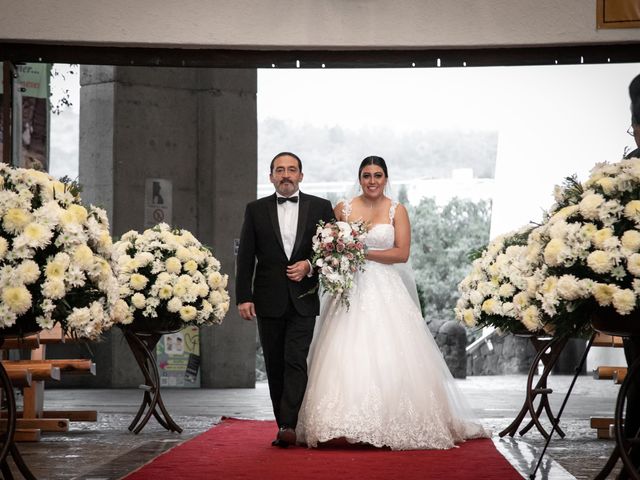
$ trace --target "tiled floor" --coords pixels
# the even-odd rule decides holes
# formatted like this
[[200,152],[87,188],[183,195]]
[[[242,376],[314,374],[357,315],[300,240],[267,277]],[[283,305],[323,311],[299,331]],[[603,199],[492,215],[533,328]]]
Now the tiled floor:
[[[72,423],[68,433],[45,434],[39,443],[19,443],[19,448],[32,472],[40,479],[60,479],[109,480],[119,478],[149,461],[159,453],[209,428],[223,416],[262,419],[272,418],[266,384],[260,383],[255,389],[191,390],[164,389],[162,394],[168,409],[184,431],[180,434],[167,432],[153,418],[140,434],[135,435],[126,430],[143,396],[140,390],[47,390],[45,397],[45,409],[96,409],[100,413],[96,423]],[[561,424],[567,435],[565,439],[553,438],[537,478],[565,479],[574,477],[580,479],[593,478],[606,460],[613,445],[611,441],[596,440],[595,432],[589,428],[589,416],[612,416],[617,388],[609,381],[598,381],[584,375],[578,381],[565,410]],[[493,430],[498,447],[526,478],[531,473],[544,442],[539,432],[531,431],[523,437],[499,439],[496,434],[508,425],[522,405],[526,378],[522,376],[500,376],[496,377],[472,377],[458,382],[472,407],[485,425]],[[557,411],[570,381],[570,376],[550,377],[549,385],[555,392],[552,396],[552,407]]]

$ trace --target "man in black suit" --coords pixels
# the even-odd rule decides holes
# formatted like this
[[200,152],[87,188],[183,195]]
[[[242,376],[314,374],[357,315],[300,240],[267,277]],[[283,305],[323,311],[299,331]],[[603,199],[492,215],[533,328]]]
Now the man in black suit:
[[274,194],[249,203],[246,208],[237,260],[236,300],[240,316],[246,320],[256,318],[266,366],[269,388],[275,416],[279,428],[274,446],[286,447],[296,442],[295,429],[307,382],[307,356],[313,333],[316,317],[319,313],[319,301],[317,291],[318,280],[309,260],[312,255],[312,237],[320,220],[330,221],[334,215],[330,202],[298,191],[298,186],[303,177],[301,161],[294,153],[282,152],[275,156],[270,165],[270,180],[277,190]]
[[[631,383],[627,393],[627,405],[624,428],[626,436],[633,437],[640,428],[640,385],[636,379]],[[637,75],[632,81],[629,86],[629,93],[631,101],[631,126],[629,132],[634,138],[636,144],[639,148],[626,155],[626,158],[640,158],[640,75]],[[632,336],[623,338],[625,356],[629,367],[640,357],[640,336]],[[633,462],[637,469],[640,469],[640,446],[636,445],[632,451],[631,457]],[[627,478],[625,474],[621,474],[618,478]]]

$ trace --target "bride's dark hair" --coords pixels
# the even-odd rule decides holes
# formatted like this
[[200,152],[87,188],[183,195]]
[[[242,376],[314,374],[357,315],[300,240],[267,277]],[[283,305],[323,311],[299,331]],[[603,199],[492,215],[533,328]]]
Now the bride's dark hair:
[[361,162],[358,173],[358,178],[360,178],[362,170],[367,166],[371,165],[375,165],[380,167],[383,171],[386,178],[388,178],[388,172],[385,160],[381,157],[377,156],[368,156]]

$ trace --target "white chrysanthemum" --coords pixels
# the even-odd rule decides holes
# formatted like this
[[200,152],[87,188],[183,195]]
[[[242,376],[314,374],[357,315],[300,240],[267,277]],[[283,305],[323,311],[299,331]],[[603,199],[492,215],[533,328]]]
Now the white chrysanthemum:
[[197,290],[197,296],[203,298],[208,296],[210,290],[207,284],[203,283],[199,283],[201,284],[197,284],[196,288]]
[[566,221],[562,220],[558,220],[551,223],[548,231],[550,238],[555,239],[562,239],[566,236],[567,230],[568,225]]
[[180,299],[176,297],[173,297],[167,304],[167,310],[170,312],[174,313],[179,311],[182,307],[182,303]]
[[35,261],[31,260],[24,260],[17,268],[17,272],[19,281],[26,285],[32,284],[37,281],[40,276],[40,269],[38,265]]
[[100,252],[107,253],[111,251],[113,245],[113,241],[111,236],[108,231],[104,231],[99,234],[97,238],[97,242],[98,248]]
[[186,262],[190,260],[191,260],[191,254],[189,250],[186,248],[181,246],[176,249],[176,251],[175,256],[182,262]]
[[537,307],[531,304],[522,314],[522,322],[525,327],[530,331],[534,332],[539,330],[542,326],[540,318],[540,313]]
[[190,305],[189,305],[181,307],[179,312],[180,316],[183,321],[187,322],[191,321],[195,319],[197,314],[197,309]]
[[166,284],[165,284],[158,288],[158,297],[163,300],[167,300],[173,296],[173,289],[170,285]]
[[558,280],[558,278],[554,276],[548,276],[543,282],[540,288],[541,293],[546,296],[549,295],[554,295],[556,291]]
[[593,242],[597,248],[602,249],[604,248],[605,241],[613,236],[613,230],[608,227],[596,231],[592,239]]
[[632,312],[635,308],[636,300],[636,296],[633,290],[627,289],[617,289],[613,295],[612,303],[617,312],[621,315],[626,315]]
[[482,307],[481,306],[482,311],[488,314],[498,314],[499,312],[499,304],[495,299],[491,298],[489,298],[483,302]]
[[550,266],[557,266],[561,264],[568,253],[568,249],[564,242],[560,239],[551,239],[544,249],[544,258],[546,263]]
[[73,251],[73,262],[77,265],[84,270],[88,270],[92,265],[94,256],[92,250],[86,245],[80,245]]
[[77,223],[82,224],[87,221],[88,213],[85,207],[81,205],[75,204],[71,204],[66,210],[74,216]]
[[168,273],[177,274],[182,270],[182,264],[180,260],[178,258],[174,257],[170,257],[166,260],[165,264],[166,266],[166,270]]
[[515,288],[512,284],[508,283],[503,283],[499,288],[498,293],[500,297],[505,298],[509,298],[513,296],[515,292]]
[[200,322],[207,321],[212,314],[213,314],[214,310],[213,306],[205,299],[203,299],[202,302],[202,307],[198,315],[198,319]]
[[138,309],[143,309],[146,305],[146,299],[144,295],[138,292],[134,294],[133,294],[131,298],[131,301],[132,305]]
[[529,295],[525,292],[520,292],[513,296],[513,303],[517,308],[522,309],[529,305],[529,301],[530,299]]
[[217,322],[215,323],[220,323],[228,311],[230,305],[228,301],[217,305],[214,308],[214,314],[216,318]]
[[602,177],[594,183],[601,187],[603,191],[606,195],[610,195],[614,193],[616,189],[617,185],[616,181],[610,177]]
[[198,270],[198,265],[196,261],[192,259],[184,263],[183,267],[184,271],[188,272],[189,273],[193,273]]
[[640,232],[637,230],[628,230],[623,233],[621,239],[621,243],[624,248],[632,252],[637,252],[640,248]]
[[480,305],[484,299],[484,296],[477,290],[475,289],[470,292],[469,297],[470,302],[474,305]]
[[45,274],[47,278],[54,279],[63,279],[66,271],[66,267],[63,262],[54,259],[53,261],[49,261],[45,269]]
[[595,283],[592,288],[592,292],[594,297],[600,306],[608,306],[612,304],[613,296],[618,289],[617,286],[610,284]]
[[627,269],[630,273],[636,277],[640,277],[640,254],[634,253],[627,258]]
[[188,288],[183,284],[177,283],[173,288],[173,294],[177,297],[182,298],[187,294],[188,290]]
[[507,317],[516,318],[518,315],[518,311],[515,307],[515,305],[511,302],[504,302],[502,305],[502,315]]
[[4,237],[0,236],[0,261],[4,258],[7,253],[8,249],[8,241]]
[[72,312],[67,318],[68,322],[72,329],[82,331],[84,332],[86,327],[91,320],[91,310],[86,307],[72,309],[74,310]]
[[149,280],[148,278],[143,275],[135,273],[131,275],[130,280],[130,284],[133,290],[139,291],[145,288]]
[[22,208],[9,208],[4,215],[2,221],[4,229],[9,232],[15,234],[21,233],[25,226],[29,224],[31,221],[32,216],[29,212]]
[[47,245],[50,241],[53,235],[53,232],[40,223],[36,222],[32,222],[26,225],[20,236],[24,244],[32,248],[41,248]]
[[208,300],[212,305],[216,305],[222,303],[224,300],[224,298],[220,292],[220,291],[216,290],[212,290],[210,293]]
[[152,253],[148,252],[144,251],[146,252],[141,252],[137,254],[136,253],[135,259],[137,262],[140,268],[146,267],[148,265],[152,262],[154,261],[154,257]]
[[132,313],[127,304],[123,299],[118,299],[113,307],[112,312],[112,316],[113,320],[117,323],[124,324],[128,324],[132,323],[134,318]]
[[579,211],[579,205],[571,205],[562,208],[555,213],[550,220],[553,222],[557,220],[563,220],[568,218],[572,216]]
[[208,275],[207,281],[209,285],[212,289],[216,289],[220,287],[222,282],[222,275],[218,272],[213,272]]
[[623,212],[625,217],[637,223],[640,223],[640,200],[633,200],[629,202],[624,206],[624,210]]
[[599,208],[605,200],[603,196],[599,194],[595,193],[587,193],[579,203],[579,207],[580,211],[585,218],[590,219],[597,219],[599,216]]
[[66,293],[65,285],[63,281],[59,279],[51,279],[45,281],[42,286],[42,292],[45,297],[50,299],[57,300],[63,298]]
[[17,315],[22,315],[32,306],[32,296],[28,289],[23,285],[18,286],[7,287],[2,290],[2,300],[7,307],[14,313]]
[[572,301],[582,297],[585,294],[578,280],[575,276],[566,274],[560,277],[557,282],[557,291],[560,297],[566,300]]
[[600,250],[595,250],[588,255],[587,260],[587,264],[595,273],[602,274],[610,272],[614,265],[614,260],[611,254],[608,252]]

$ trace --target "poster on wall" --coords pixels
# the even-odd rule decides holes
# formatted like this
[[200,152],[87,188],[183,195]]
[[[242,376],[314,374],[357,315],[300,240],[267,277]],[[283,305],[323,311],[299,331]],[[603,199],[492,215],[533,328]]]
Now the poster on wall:
[[160,376],[160,385],[163,387],[200,388],[200,362],[199,339],[199,328],[195,326],[189,326],[179,331],[171,334],[164,335],[156,346],[157,364]]
[[[20,149],[17,166],[48,171],[48,157],[49,87],[50,64],[27,63],[16,66],[18,76],[16,80],[17,87],[17,95],[21,96],[22,110],[16,114],[21,128],[15,133],[20,136],[20,141],[17,145]],[[0,115],[0,151],[2,150],[3,134],[2,120]],[[3,85],[0,81],[0,103],[3,93]]]

